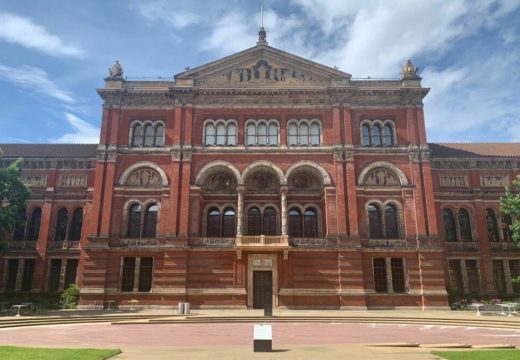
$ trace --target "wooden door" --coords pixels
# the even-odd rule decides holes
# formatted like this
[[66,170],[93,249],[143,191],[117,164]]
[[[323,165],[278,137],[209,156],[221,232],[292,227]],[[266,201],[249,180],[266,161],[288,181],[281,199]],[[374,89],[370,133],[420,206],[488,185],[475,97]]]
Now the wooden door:
[[272,306],[272,271],[253,271],[253,309],[263,309],[267,305]]

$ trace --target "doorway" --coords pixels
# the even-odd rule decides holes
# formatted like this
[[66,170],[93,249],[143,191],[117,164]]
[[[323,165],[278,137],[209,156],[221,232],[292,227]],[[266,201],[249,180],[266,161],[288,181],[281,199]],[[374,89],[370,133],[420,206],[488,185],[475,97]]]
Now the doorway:
[[273,287],[272,284],[273,280],[272,271],[253,271],[253,309],[264,309],[267,304],[268,307],[272,307],[272,291]]

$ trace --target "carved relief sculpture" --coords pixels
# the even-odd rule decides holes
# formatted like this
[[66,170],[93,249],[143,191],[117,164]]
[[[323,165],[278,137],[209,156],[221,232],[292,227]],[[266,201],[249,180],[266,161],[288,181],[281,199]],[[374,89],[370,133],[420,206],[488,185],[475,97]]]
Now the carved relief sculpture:
[[445,187],[467,187],[468,183],[467,176],[451,175],[441,175],[440,174],[439,179],[440,186]]
[[486,175],[480,175],[480,186],[485,187],[500,187],[502,188],[509,185],[509,178],[506,174],[506,176]]
[[62,175],[64,174],[60,175],[59,180],[58,186],[61,187],[86,187],[87,185],[87,176],[86,174],[76,175]]
[[123,69],[118,60],[117,59],[110,69],[109,70],[109,78],[112,79],[122,79],[123,77]]
[[152,169],[148,168],[142,168],[133,172],[128,178],[126,182],[126,186],[161,186],[162,182],[161,177],[158,172]]
[[300,191],[306,191],[319,190],[320,185],[315,178],[307,174],[303,173],[298,173],[290,179],[289,184],[291,190]]
[[249,177],[246,181],[246,186],[248,191],[263,191],[265,192],[276,191],[278,187],[278,184],[273,175],[265,172],[259,172],[261,173],[256,173]]
[[233,191],[236,187],[236,183],[228,174],[222,173],[217,173],[208,178],[204,185],[204,189],[207,191]]
[[47,183],[47,175],[22,175],[22,181],[30,187],[45,187]]
[[377,168],[370,171],[365,177],[363,184],[371,186],[399,186],[400,182],[399,178],[391,171],[387,169],[383,168]]

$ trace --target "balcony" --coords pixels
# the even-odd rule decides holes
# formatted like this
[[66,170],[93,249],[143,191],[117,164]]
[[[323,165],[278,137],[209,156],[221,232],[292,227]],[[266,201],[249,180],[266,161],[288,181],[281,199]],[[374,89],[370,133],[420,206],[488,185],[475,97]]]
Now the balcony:
[[362,246],[366,248],[406,248],[407,246],[407,241],[403,239],[366,239],[361,242]]
[[137,248],[152,247],[156,247],[158,244],[157,239],[153,238],[136,238],[134,239],[120,239],[117,245],[116,246],[128,248]]
[[328,244],[328,240],[323,238],[291,238],[291,244],[298,247],[303,247],[322,246],[327,246]]
[[203,238],[201,243],[205,246],[220,247],[231,247],[235,245],[235,239],[233,236],[232,238],[226,237],[214,237],[210,238]]
[[236,247],[241,248],[251,248],[265,249],[267,248],[276,249],[289,248],[288,236],[273,236],[259,235],[255,236],[249,235],[243,235],[241,236],[237,236],[236,241]]
[[37,241],[10,241],[9,243],[8,241],[7,247],[10,249],[24,249],[31,250],[36,249]]
[[470,252],[479,251],[480,249],[479,243],[475,242],[446,242],[448,251],[453,252]]
[[79,245],[79,241],[49,241],[47,245],[47,249],[52,250],[69,250],[67,249],[75,250],[79,250],[80,246]]
[[500,242],[490,242],[489,244],[491,252],[492,251],[503,251],[516,250],[520,250],[520,244],[513,242],[506,242],[502,241]]

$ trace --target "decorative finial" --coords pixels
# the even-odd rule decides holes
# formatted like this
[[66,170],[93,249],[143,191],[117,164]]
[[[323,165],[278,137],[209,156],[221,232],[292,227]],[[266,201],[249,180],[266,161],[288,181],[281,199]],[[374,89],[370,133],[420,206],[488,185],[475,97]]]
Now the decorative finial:
[[123,79],[123,69],[118,60],[115,61],[115,62],[109,70],[109,75],[108,79],[113,79],[111,80],[118,79]]
[[418,74],[418,67],[416,67],[412,64],[411,59],[408,59],[401,69],[402,79],[400,80],[421,80],[421,78]]
[[266,40],[266,32],[263,26],[263,4],[261,4],[260,24],[260,28],[258,34],[258,38],[257,45],[267,45],[268,43]]

